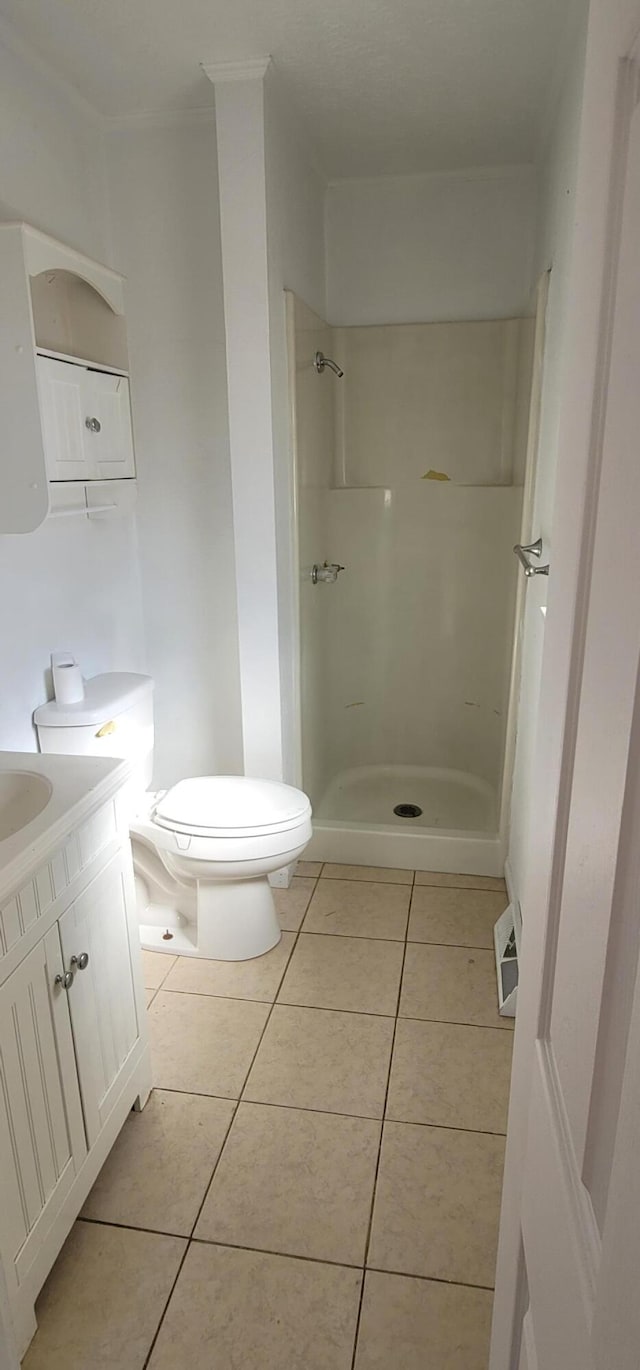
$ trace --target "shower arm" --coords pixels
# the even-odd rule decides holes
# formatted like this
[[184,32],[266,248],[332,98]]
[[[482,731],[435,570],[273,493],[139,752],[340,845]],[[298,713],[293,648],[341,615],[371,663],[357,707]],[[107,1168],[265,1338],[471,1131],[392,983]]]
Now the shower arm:
[[324,355],[321,351],[316,351],[313,364],[316,371],[320,374],[324,371],[325,367],[329,367],[337,377],[342,378],[344,374],[343,370],[339,367],[337,363]]

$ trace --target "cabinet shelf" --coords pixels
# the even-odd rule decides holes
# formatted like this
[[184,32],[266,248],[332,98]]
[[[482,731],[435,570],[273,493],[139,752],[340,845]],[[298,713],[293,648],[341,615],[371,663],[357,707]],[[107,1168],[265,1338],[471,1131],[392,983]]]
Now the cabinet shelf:
[[137,497],[137,481],[133,478],[124,478],[119,480],[99,481],[54,482],[51,486],[51,502],[48,519],[76,517],[91,519],[101,519],[109,516],[129,514],[133,511]]
[[55,360],[83,367],[89,370],[94,370],[127,378],[129,374],[128,370],[118,367],[112,367],[96,360],[77,356],[72,354],[57,351],[37,346],[36,351],[37,356],[46,357]]

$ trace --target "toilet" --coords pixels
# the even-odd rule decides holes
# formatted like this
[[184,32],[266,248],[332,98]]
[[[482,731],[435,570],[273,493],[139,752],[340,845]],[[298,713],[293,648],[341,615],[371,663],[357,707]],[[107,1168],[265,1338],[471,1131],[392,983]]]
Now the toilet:
[[34,716],[41,752],[122,757],[133,763],[130,826],[142,947],[153,950],[233,961],[260,956],[278,943],[281,934],[268,876],[300,859],[311,837],[311,806],[305,793],[283,783],[238,776],[201,776],[183,779],[168,790],[155,793],[148,790],[152,772],[154,737],[152,679],[134,673],[107,673],[85,681],[83,700],[73,704],[47,703],[36,709]]

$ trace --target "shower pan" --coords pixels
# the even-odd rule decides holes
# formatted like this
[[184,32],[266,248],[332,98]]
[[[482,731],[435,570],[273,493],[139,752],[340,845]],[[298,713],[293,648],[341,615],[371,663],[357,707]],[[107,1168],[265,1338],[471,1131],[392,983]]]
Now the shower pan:
[[463,323],[331,328],[295,296],[287,296],[299,560],[299,650],[300,782],[313,801],[314,833],[309,856],[322,860],[492,875],[502,874],[505,843],[505,802],[517,573],[512,547],[520,536],[529,406],[533,320],[519,319]]

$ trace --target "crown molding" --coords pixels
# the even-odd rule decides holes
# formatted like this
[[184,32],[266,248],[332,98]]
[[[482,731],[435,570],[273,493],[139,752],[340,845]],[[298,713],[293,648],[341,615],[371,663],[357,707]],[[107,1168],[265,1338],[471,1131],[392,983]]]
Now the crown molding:
[[152,128],[177,128],[205,124],[213,124],[215,120],[215,105],[172,109],[154,109],[130,112],[119,115],[105,116],[104,125],[107,132]]
[[224,61],[200,64],[205,75],[214,84],[264,79],[271,62],[271,57],[268,55],[234,61]]
[[511,163],[432,170],[402,173],[385,173],[375,176],[356,176],[330,177],[327,184],[329,189],[342,188],[351,185],[372,185],[376,186],[410,182],[417,183],[460,180],[469,181],[526,180],[532,178],[537,171],[534,161],[520,163]]

